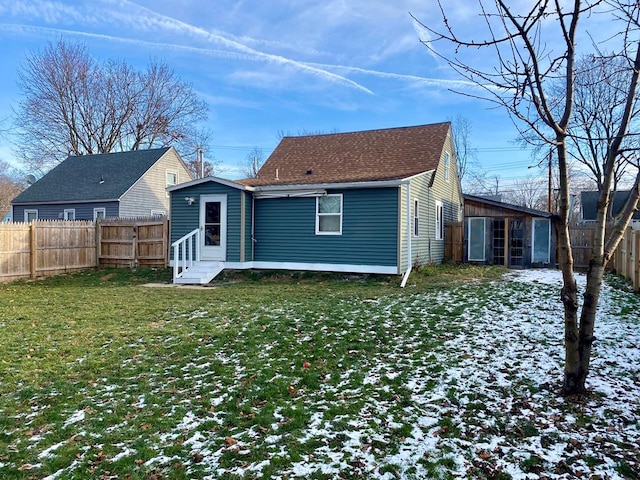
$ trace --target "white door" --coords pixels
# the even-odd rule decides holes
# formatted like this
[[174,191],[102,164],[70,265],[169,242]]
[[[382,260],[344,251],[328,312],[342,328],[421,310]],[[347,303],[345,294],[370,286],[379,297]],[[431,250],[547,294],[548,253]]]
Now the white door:
[[200,198],[200,220],[201,242],[201,260],[215,260],[222,261],[226,260],[226,241],[227,199],[226,195],[202,195]]

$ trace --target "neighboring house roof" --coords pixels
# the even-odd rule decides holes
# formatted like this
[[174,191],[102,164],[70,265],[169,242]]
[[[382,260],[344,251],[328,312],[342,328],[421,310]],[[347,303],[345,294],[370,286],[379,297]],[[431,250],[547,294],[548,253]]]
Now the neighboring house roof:
[[252,186],[275,185],[298,185],[332,183],[363,182],[405,179],[423,173],[437,170],[450,128],[450,122],[435,124],[354,132],[291,137],[284,137],[259,171],[258,177],[238,181],[238,183]]
[[[599,196],[599,191],[581,191],[581,204],[582,220],[591,221],[595,221],[597,218],[597,204]],[[615,216],[622,210],[630,194],[629,190],[624,191],[616,191],[613,197],[613,202],[612,215]],[[633,216],[633,219],[640,219],[640,211],[636,211]]]
[[171,147],[164,148],[79,156],[70,156],[55,167],[39,180],[25,190],[13,200],[11,204],[40,203],[81,202],[93,201],[116,200],[126,193],[132,185],[168,151]]
[[487,197],[476,196],[467,194],[463,194],[463,198],[466,202],[468,200],[496,207],[503,208],[526,214],[534,216],[549,218],[553,215],[549,212],[548,212],[521,206],[498,201],[492,199]]

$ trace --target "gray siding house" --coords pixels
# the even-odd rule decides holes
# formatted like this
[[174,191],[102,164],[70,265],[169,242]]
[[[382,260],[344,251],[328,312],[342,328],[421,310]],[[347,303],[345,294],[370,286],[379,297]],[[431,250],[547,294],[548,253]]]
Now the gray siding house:
[[207,283],[224,268],[238,269],[253,268],[392,274],[408,273],[414,265],[442,262],[444,253],[444,224],[461,221],[463,205],[449,122],[420,126],[335,134],[285,137],[259,171],[257,178],[233,181],[210,177],[167,188],[171,196],[171,239],[173,246],[174,283]]
[[12,202],[13,221],[24,222],[40,219],[91,220],[107,217],[131,217],[169,214],[170,200],[166,187],[192,180],[191,174],[177,152],[173,147],[154,149],[69,157],[16,197]]

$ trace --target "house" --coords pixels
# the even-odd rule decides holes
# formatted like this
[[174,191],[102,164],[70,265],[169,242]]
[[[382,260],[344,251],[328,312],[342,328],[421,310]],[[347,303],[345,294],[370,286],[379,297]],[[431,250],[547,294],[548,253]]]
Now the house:
[[[596,221],[597,204],[599,197],[599,191],[581,191],[580,223],[585,224],[595,223]],[[613,196],[613,203],[611,212],[614,217],[621,212],[630,194],[629,190],[624,191],[616,191]],[[635,229],[640,229],[640,209],[634,213],[630,226]]]
[[555,228],[552,228],[552,214],[550,213],[497,201],[493,199],[465,194],[464,199],[464,260],[469,263],[499,265],[509,268],[523,268],[535,266],[556,266],[556,237]]
[[25,190],[12,201],[13,221],[31,221],[37,219],[91,220],[107,217],[129,217],[159,215],[167,215],[169,210],[169,196],[165,187],[192,180],[192,176],[174,147],[80,156],[70,156]]
[[171,194],[171,240],[174,244],[173,257],[175,283],[208,283],[221,269],[277,269],[392,274],[408,273],[415,264],[440,263],[444,257],[444,223],[461,221],[462,199],[449,122],[420,126],[283,138],[254,178],[236,181],[210,177],[167,188]]

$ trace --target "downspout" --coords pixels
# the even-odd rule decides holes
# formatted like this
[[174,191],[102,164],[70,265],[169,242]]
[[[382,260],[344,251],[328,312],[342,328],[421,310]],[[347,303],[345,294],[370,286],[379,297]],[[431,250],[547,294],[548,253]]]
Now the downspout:
[[410,183],[407,183],[407,197],[406,201],[407,217],[407,229],[406,233],[407,237],[407,269],[402,280],[400,287],[404,288],[408,280],[412,267],[411,239],[411,192]]

